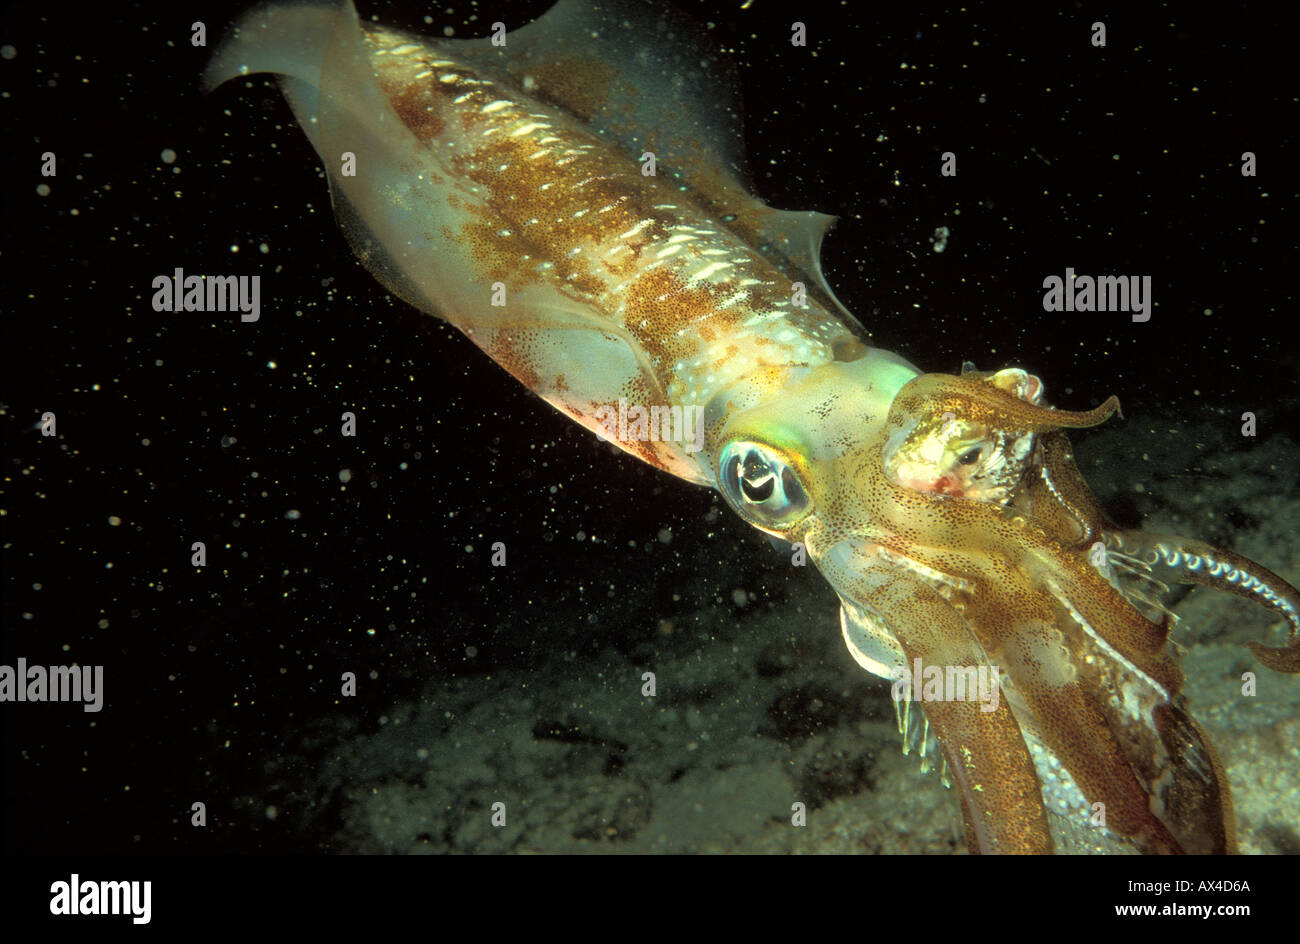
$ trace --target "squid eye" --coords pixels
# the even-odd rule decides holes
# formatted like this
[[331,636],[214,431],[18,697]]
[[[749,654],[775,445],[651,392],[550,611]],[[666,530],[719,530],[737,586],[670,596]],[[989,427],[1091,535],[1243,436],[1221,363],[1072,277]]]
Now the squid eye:
[[740,481],[741,490],[746,500],[752,503],[762,503],[771,497],[775,490],[775,478],[769,474],[761,477],[758,481],[754,481],[742,475]]
[[792,526],[808,512],[811,503],[792,466],[769,446],[752,442],[732,442],[725,447],[719,460],[719,486],[727,500],[745,517],[761,527],[782,531]]
[[966,451],[958,457],[958,463],[962,465],[971,465],[976,463],[980,458],[982,451],[982,447],[976,446]]

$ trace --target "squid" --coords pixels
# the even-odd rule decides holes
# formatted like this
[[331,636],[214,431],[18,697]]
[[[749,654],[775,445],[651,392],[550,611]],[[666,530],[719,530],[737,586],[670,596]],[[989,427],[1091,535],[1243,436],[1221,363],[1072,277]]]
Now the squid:
[[1005,854],[1105,849],[1158,853],[1234,851],[1232,794],[1216,751],[1189,711],[1164,596],[1173,582],[1199,583],[1246,597],[1272,608],[1291,627],[1289,645],[1253,651],[1272,671],[1300,672],[1300,591],[1255,562],[1196,541],[1118,528],[1106,516],[1074,463],[1067,430],[1096,426],[1120,411],[1116,398],[1081,412],[1046,405],[1042,380],[1020,369],[927,373],[878,346],[837,298],[821,272],[819,249],[833,216],[773,209],[751,195],[744,182],[725,64],[678,15],[659,9],[564,0],[537,21],[481,40],[431,39],[360,20],[350,3],[271,4],[245,16],[214,54],[204,78],[207,88],[258,73],[273,74],[325,168],[336,218],[355,254],[385,288],[417,309],[449,322],[522,383],[575,421],[664,472],[715,490],[752,527],[803,548],[841,600],[840,630],[854,660],[870,673],[899,682],[927,667],[960,679],[978,670],[994,681],[998,698],[973,699],[945,686],[913,685],[896,702],[905,739],[934,746],[960,795],[970,851]]

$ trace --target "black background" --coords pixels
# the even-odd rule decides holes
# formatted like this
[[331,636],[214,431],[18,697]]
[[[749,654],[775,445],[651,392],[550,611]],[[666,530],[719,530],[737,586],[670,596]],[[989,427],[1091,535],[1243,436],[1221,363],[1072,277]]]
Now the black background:
[[[3,662],[106,664],[109,708],[95,716],[71,706],[3,705],[6,849],[93,852],[316,849],[313,841],[223,815],[205,832],[187,826],[192,797],[261,795],[264,763],[327,714],[349,711],[363,727],[434,678],[477,675],[565,651],[655,645],[654,622],[729,592],[736,571],[768,573],[767,595],[779,604],[783,580],[765,543],[700,490],[612,452],[524,390],[450,328],[388,296],[357,263],[335,227],[318,161],[270,79],[201,94],[197,77],[239,4],[70,3],[8,9],[0,35],[18,54],[0,62],[6,221],[3,254]],[[830,283],[876,338],[928,371],[1021,364],[1044,377],[1052,403],[1082,410],[1112,394],[1173,428],[1215,421],[1234,431],[1244,410],[1259,414],[1262,438],[1297,429],[1296,304],[1298,84],[1293,71],[1300,20],[1293,3],[1176,11],[1161,5],[1028,7],[757,3],[683,4],[735,58],[742,87],[750,167],[759,195],[775,206],[840,214],[822,254]],[[1146,325],[1119,314],[1044,314],[1041,281],[1070,267],[1082,274],[1151,275],[1157,307]],[[152,311],[151,279],[174,270],[262,275],[262,318]],[[546,3],[480,5],[476,22],[415,3],[366,3],[381,22],[467,37],[544,12]],[[361,695],[340,709],[334,696],[341,670],[362,676]],[[487,545],[500,538],[520,567],[488,568]],[[46,410],[58,415],[58,439],[43,439],[34,426]],[[361,436],[337,436],[342,411],[357,412]],[[790,47],[789,22],[808,24],[809,48]],[[210,566],[196,573],[188,546],[206,540]],[[190,47],[192,21],[208,24],[209,50]],[[939,177],[941,152],[958,154],[958,177]],[[57,178],[38,175],[43,151],[58,155]],[[1258,177],[1241,177],[1242,151],[1258,155]],[[942,255],[929,247],[938,226],[952,230]],[[1096,20],[1108,26],[1106,49],[1089,44]],[[629,541],[637,542],[637,568],[619,567]]]

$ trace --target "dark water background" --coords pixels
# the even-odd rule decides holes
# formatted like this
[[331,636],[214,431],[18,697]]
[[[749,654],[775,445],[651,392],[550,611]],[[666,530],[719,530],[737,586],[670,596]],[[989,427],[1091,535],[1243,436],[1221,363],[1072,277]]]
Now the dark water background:
[[[105,664],[108,708],[95,716],[71,706],[5,705],[4,842],[8,851],[276,851],[326,846],[329,816],[308,832],[241,812],[237,797],[282,803],[284,757],[307,769],[341,714],[359,731],[435,684],[536,667],[581,675],[585,658],[610,647],[646,661],[696,645],[692,635],[662,631],[711,603],[733,607],[736,624],[783,605],[817,575],[794,572],[712,496],[614,452],[525,391],[454,331],[389,297],[357,263],[334,225],[316,157],[269,78],[201,95],[197,80],[210,51],[190,47],[189,23],[207,16],[210,47],[235,15],[167,4],[67,4],[6,10],[0,37],[17,55],[0,61],[6,194],[3,270],[3,662]],[[758,194],[774,206],[840,214],[823,255],[829,281],[880,343],[928,370],[1021,365],[1044,377],[1053,403],[1082,410],[1115,393],[1139,422],[1120,447],[1091,457],[1097,489],[1122,518],[1153,510],[1160,497],[1134,498],[1127,484],[1139,477],[1173,491],[1204,480],[1196,445],[1207,438],[1248,450],[1289,435],[1290,492],[1300,470],[1295,314],[1300,106],[1294,68],[1300,24],[1294,4],[1176,11],[1158,6],[1000,12],[988,5],[799,5],[811,46],[790,47],[788,7],[760,2],[684,5],[735,58],[743,91],[747,149]],[[150,280],[174,270],[262,275],[262,321],[243,326],[236,315],[152,312]],[[1148,324],[1117,314],[1045,314],[1041,280],[1069,267],[1082,274],[1151,275],[1157,305]],[[547,4],[486,5],[472,24],[459,3],[431,27],[479,36],[494,18],[520,23]],[[420,27],[423,5],[371,3],[381,22]],[[208,801],[213,829],[191,830],[187,810],[196,797]],[[59,439],[44,439],[32,428],[45,410],[58,414]],[[340,672],[358,673],[360,696],[337,703]],[[506,541],[511,566],[488,567],[488,544]],[[342,411],[358,413],[361,436],[335,435]],[[823,623],[790,627],[838,635],[830,594]],[[1237,437],[1242,411],[1258,415],[1258,440]],[[196,574],[188,546],[207,541],[209,566]],[[58,154],[58,177],[39,177],[39,154]],[[958,154],[958,177],[939,177],[940,153]],[[1092,21],[1107,23],[1107,48],[1089,45]],[[1258,177],[1240,176],[1242,151],[1258,155]],[[950,229],[945,252],[930,247],[937,227]]]

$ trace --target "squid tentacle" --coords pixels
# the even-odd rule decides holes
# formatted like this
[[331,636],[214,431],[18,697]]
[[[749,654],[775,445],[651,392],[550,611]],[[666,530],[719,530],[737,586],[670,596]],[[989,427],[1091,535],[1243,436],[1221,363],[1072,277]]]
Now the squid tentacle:
[[1270,647],[1254,642],[1248,644],[1253,654],[1266,667],[1288,674],[1300,673],[1300,591],[1280,576],[1244,556],[1198,541],[1172,536],[1136,531],[1109,531],[1105,536],[1107,547],[1131,556],[1138,556],[1153,569],[1155,575],[1167,581],[1208,586],[1263,604],[1283,617],[1290,627],[1290,643],[1282,647]]
[[1105,516],[1076,466],[1068,437],[1061,431],[1046,433],[1040,440],[1040,455],[1037,469],[1027,482],[1032,512],[1038,524],[1067,546],[1078,548],[1090,545],[1105,527]]
[[1152,777],[1151,782],[1163,812],[1162,819],[1179,840],[1181,851],[1194,854],[1232,854],[1237,852],[1236,819],[1228,778],[1212,741],[1186,710],[1181,699],[1158,706],[1153,710],[1153,721],[1168,758],[1165,769]]
[[[970,851],[982,853],[1048,854],[1054,850],[1037,771],[1008,700],[999,698],[994,708],[973,700],[924,700],[922,710],[946,757],[948,774],[960,791]],[[845,607],[846,618],[885,625],[899,645],[906,668],[918,659],[926,666],[989,666],[988,655],[965,618],[936,589],[878,556],[876,548],[854,542],[838,549],[826,563],[845,580],[839,590],[852,605]]]
[[1113,395],[1097,407],[1086,411],[1059,410],[1023,399],[997,385],[970,375],[957,376],[937,374],[923,374],[914,379],[899,392],[891,411],[920,415],[928,413],[937,419],[949,412],[988,426],[1021,433],[1049,432],[1066,428],[1084,428],[1098,425],[1113,415],[1122,415],[1119,399]]

